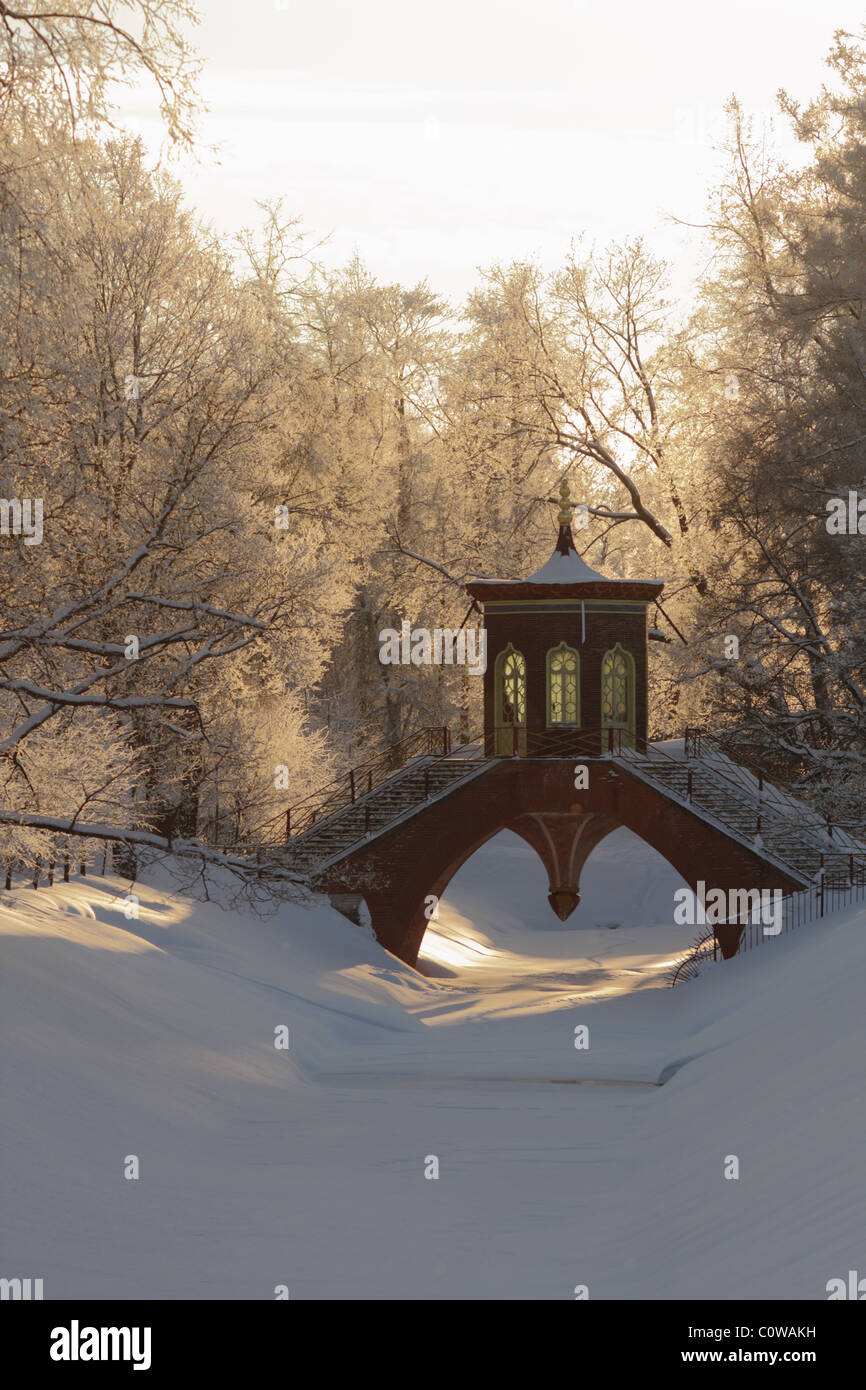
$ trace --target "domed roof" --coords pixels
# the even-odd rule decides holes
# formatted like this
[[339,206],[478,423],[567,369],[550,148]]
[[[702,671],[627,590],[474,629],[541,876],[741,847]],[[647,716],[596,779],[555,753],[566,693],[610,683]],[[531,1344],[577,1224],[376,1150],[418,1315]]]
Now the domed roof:
[[[574,548],[570,527],[561,528],[557,546],[550,558],[536,571],[523,582],[541,584],[558,583],[610,582],[605,576],[591,568],[578,554]],[[559,543],[564,539],[567,543],[563,549]]]
[[493,600],[513,598],[570,597],[599,597],[614,588],[624,598],[651,599],[663,589],[663,581],[624,579],[611,579],[590,567],[576,552],[571,527],[572,508],[567,482],[563,479],[560,485],[559,533],[553,555],[537,570],[525,580],[476,580],[467,587],[467,592],[475,598]]

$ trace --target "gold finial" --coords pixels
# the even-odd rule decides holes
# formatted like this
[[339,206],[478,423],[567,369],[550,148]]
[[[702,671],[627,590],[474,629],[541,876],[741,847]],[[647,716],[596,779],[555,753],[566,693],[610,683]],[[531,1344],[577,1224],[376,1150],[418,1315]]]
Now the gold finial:
[[560,494],[559,505],[560,507],[558,519],[560,526],[570,525],[572,517],[572,506],[569,491],[569,486],[567,481],[564,477],[560,483]]

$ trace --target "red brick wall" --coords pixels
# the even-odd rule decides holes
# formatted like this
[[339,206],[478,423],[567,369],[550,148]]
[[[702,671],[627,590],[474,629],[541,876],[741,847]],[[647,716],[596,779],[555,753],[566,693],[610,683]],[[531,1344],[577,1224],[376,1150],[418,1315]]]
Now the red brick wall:
[[487,612],[484,619],[488,634],[487,669],[484,679],[484,707],[485,731],[492,733],[495,720],[495,665],[497,656],[511,643],[523,654],[527,665],[527,728],[529,732],[542,733],[546,732],[546,663],[548,650],[564,641],[578,651],[580,657],[581,725],[585,730],[601,728],[601,664],[605,653],[619,642],[635,659],[636,735],[639,741],[647,736],[647,682],[648,653],[646,608],[641,612],[596,612],[586,606],[586,640],[581,644],[581,616],[579,612],[555,612],[522,609],[516,612]]

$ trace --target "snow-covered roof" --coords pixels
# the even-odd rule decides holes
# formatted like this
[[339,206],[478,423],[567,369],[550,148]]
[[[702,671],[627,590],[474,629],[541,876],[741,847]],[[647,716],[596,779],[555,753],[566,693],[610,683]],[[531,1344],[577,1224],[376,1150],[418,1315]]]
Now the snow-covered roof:
[[523,582],[543,584],[561,583],[605,582],[606,577],[593,569],[571,548],[565,555],[557,548],[546,563]]
[[590,567],[576,551],[569,521],[561,519],[556,548],[546,563],[524,580],[476,580],[467,586],[467,592],[484,601],[517,597],[524,599],[537,597],[529,586],[544,586],[554,593],[571,597],[584,595],[601,596],[608,588],[615,588],[631,597],[646,599],[654,597],[663,588],[663,581],[610,578]]

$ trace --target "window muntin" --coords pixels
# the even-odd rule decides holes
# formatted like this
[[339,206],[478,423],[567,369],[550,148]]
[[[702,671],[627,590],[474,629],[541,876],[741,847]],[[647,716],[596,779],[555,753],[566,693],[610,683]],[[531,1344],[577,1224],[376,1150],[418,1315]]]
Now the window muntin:
[[526,664],[523,655],[510,645],[498,658],[499,669],[498,690],[500,704],[498,723],[508,725],[523,725],[526,721]]
[[510,644],[497,657],[495,668],[495,754],[501,756],[524,755],[526,750],[527,679],[525,657]]
[[602,664],[602,723],[604,728],[620,728],[634,734],[634,659],[618,642],[615,648],[605,654]]
[[548,699],[547,722],[549,726],[578,726],[580,721],[579,676],[579,657],[577,651],[562,642],[559,646],[550,650],[547,657]]

